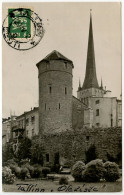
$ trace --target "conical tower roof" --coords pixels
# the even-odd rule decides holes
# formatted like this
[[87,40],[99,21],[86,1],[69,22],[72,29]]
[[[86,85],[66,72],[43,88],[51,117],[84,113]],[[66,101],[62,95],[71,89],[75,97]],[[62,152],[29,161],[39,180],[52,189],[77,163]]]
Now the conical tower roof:
[[38,67],[40,63],[40,62],[44,61],[57,60],[63,60],[69,62],[71,62],[72,66],[73,67],[74,67],[73,64],[73,62],[59,52],[55,50],[53,51],[49,54],[43,59],[35,65],[37,65],[37,67]]
[[83,89],[94,88],[99,88],[98,82],[97,79],[96,71],[95,58],[94,45],[93,36],[92,21],[92,16],[90,12],[90,19],[89,34],[88,44],[87,57],[86,68],[85,77],[83,85]]

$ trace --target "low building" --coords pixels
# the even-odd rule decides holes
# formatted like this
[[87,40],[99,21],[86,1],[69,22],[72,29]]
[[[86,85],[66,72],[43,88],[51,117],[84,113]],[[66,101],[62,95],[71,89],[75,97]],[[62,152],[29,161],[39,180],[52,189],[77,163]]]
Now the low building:
[[2,121],[2,144],[5,145],[8,141],[9,143],[9,141],[11,137],[11,133],[12,125],[15,123],[16,119],[17,116],[13,116],[6,118],[5,120],[5,117]]
[[34,108],[27,112],[25,112],[21,115],[16,118],[16,122],[13,124],[12,129],[12,138],[15,139],[19,138],[20,137],[27,137],[31,139],[33,136],[38,135],[39,131],[39,120],[38,107],[34,107]]

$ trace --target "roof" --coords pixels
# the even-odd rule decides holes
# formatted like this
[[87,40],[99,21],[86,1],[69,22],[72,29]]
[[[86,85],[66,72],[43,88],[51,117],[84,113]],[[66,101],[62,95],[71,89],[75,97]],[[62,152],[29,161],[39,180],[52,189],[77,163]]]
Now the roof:
[[35,107],[29,111],[26,111],[22,114],[17,117],[17,119],[24,117],[25,117],[25,115],[38,110],[39,108],[40,107]]
[[71,97],[74,99],[75,99],[85,106],[87,107],[87,105],[79,99],[74,96]]
[[90,14],[90,19],[89,34],[88,46],[87,55],[87,59],[86,68],[85,77],[83,85],[83,89],[94,88],[99,88],[98,82],[97,80],[96,69],[95,58],[94,45],[93,36],[92,21],[92,17]]
[[55,50],[53,51],[44,58],[39,62],[35,65],[38,67],[40,62],[44,61],[57,60],[64,60],[72,63],[72,67],[73,66],[73,62],[59,52]]

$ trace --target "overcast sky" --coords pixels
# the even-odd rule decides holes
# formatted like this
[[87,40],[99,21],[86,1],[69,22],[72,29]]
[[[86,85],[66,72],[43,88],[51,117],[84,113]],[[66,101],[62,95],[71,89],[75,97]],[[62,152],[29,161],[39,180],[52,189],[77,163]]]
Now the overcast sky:
[[12,48],[3,40],[2,50],[3,48],[3,85],[2,83],[3,90],[2,94],[3,98],[3,117],[6,117],[10,116],[10,111],[18,115],[31,109],[31,107],[38,106],[38,72],[36,64],[38,62],[48,54],[54,50],[57,50],[68,58],[73,61],[74,65],[73,76],[73,95],[77,96],[76,92],[78,87],[79,77],[82,85],[85,74],[87,50],[89,26],[90,14],[90,9],[92,9],[92,14],[93,30],[95,54],[97,76],[99,84],[102,76],[103,85],[112,91],[112,96],[120,98],[121,90],[121,3],[69,3],[65,3],[33,3],[3,4],[3,19],[7,16],[7,7],[21,7],[28,6],[33,8],[33,9],[43,21],[45,30],[44,36],[38,45],[32,49],[25,51],[19,51]]

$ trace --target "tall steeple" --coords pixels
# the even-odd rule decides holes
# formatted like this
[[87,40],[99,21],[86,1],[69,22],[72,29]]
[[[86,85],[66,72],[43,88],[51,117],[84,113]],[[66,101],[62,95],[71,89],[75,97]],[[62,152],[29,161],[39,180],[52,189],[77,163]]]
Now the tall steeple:
[[79,84],[78,91],[82,90],[81,89],[81,86],[80,77],[79,80]]
[[92,21],[92,16],[90,11],[90,18],[89,33],[88,45],[87,56],[86,68],[85,77],[83,85],[83,89],[94,88],[99,88],[98,82],[97,79],[96,71],[95,58],[94,45],[93,36]]
[[102,78],[101,79],[101,84],[100,88],[103,89],[103,85]]

